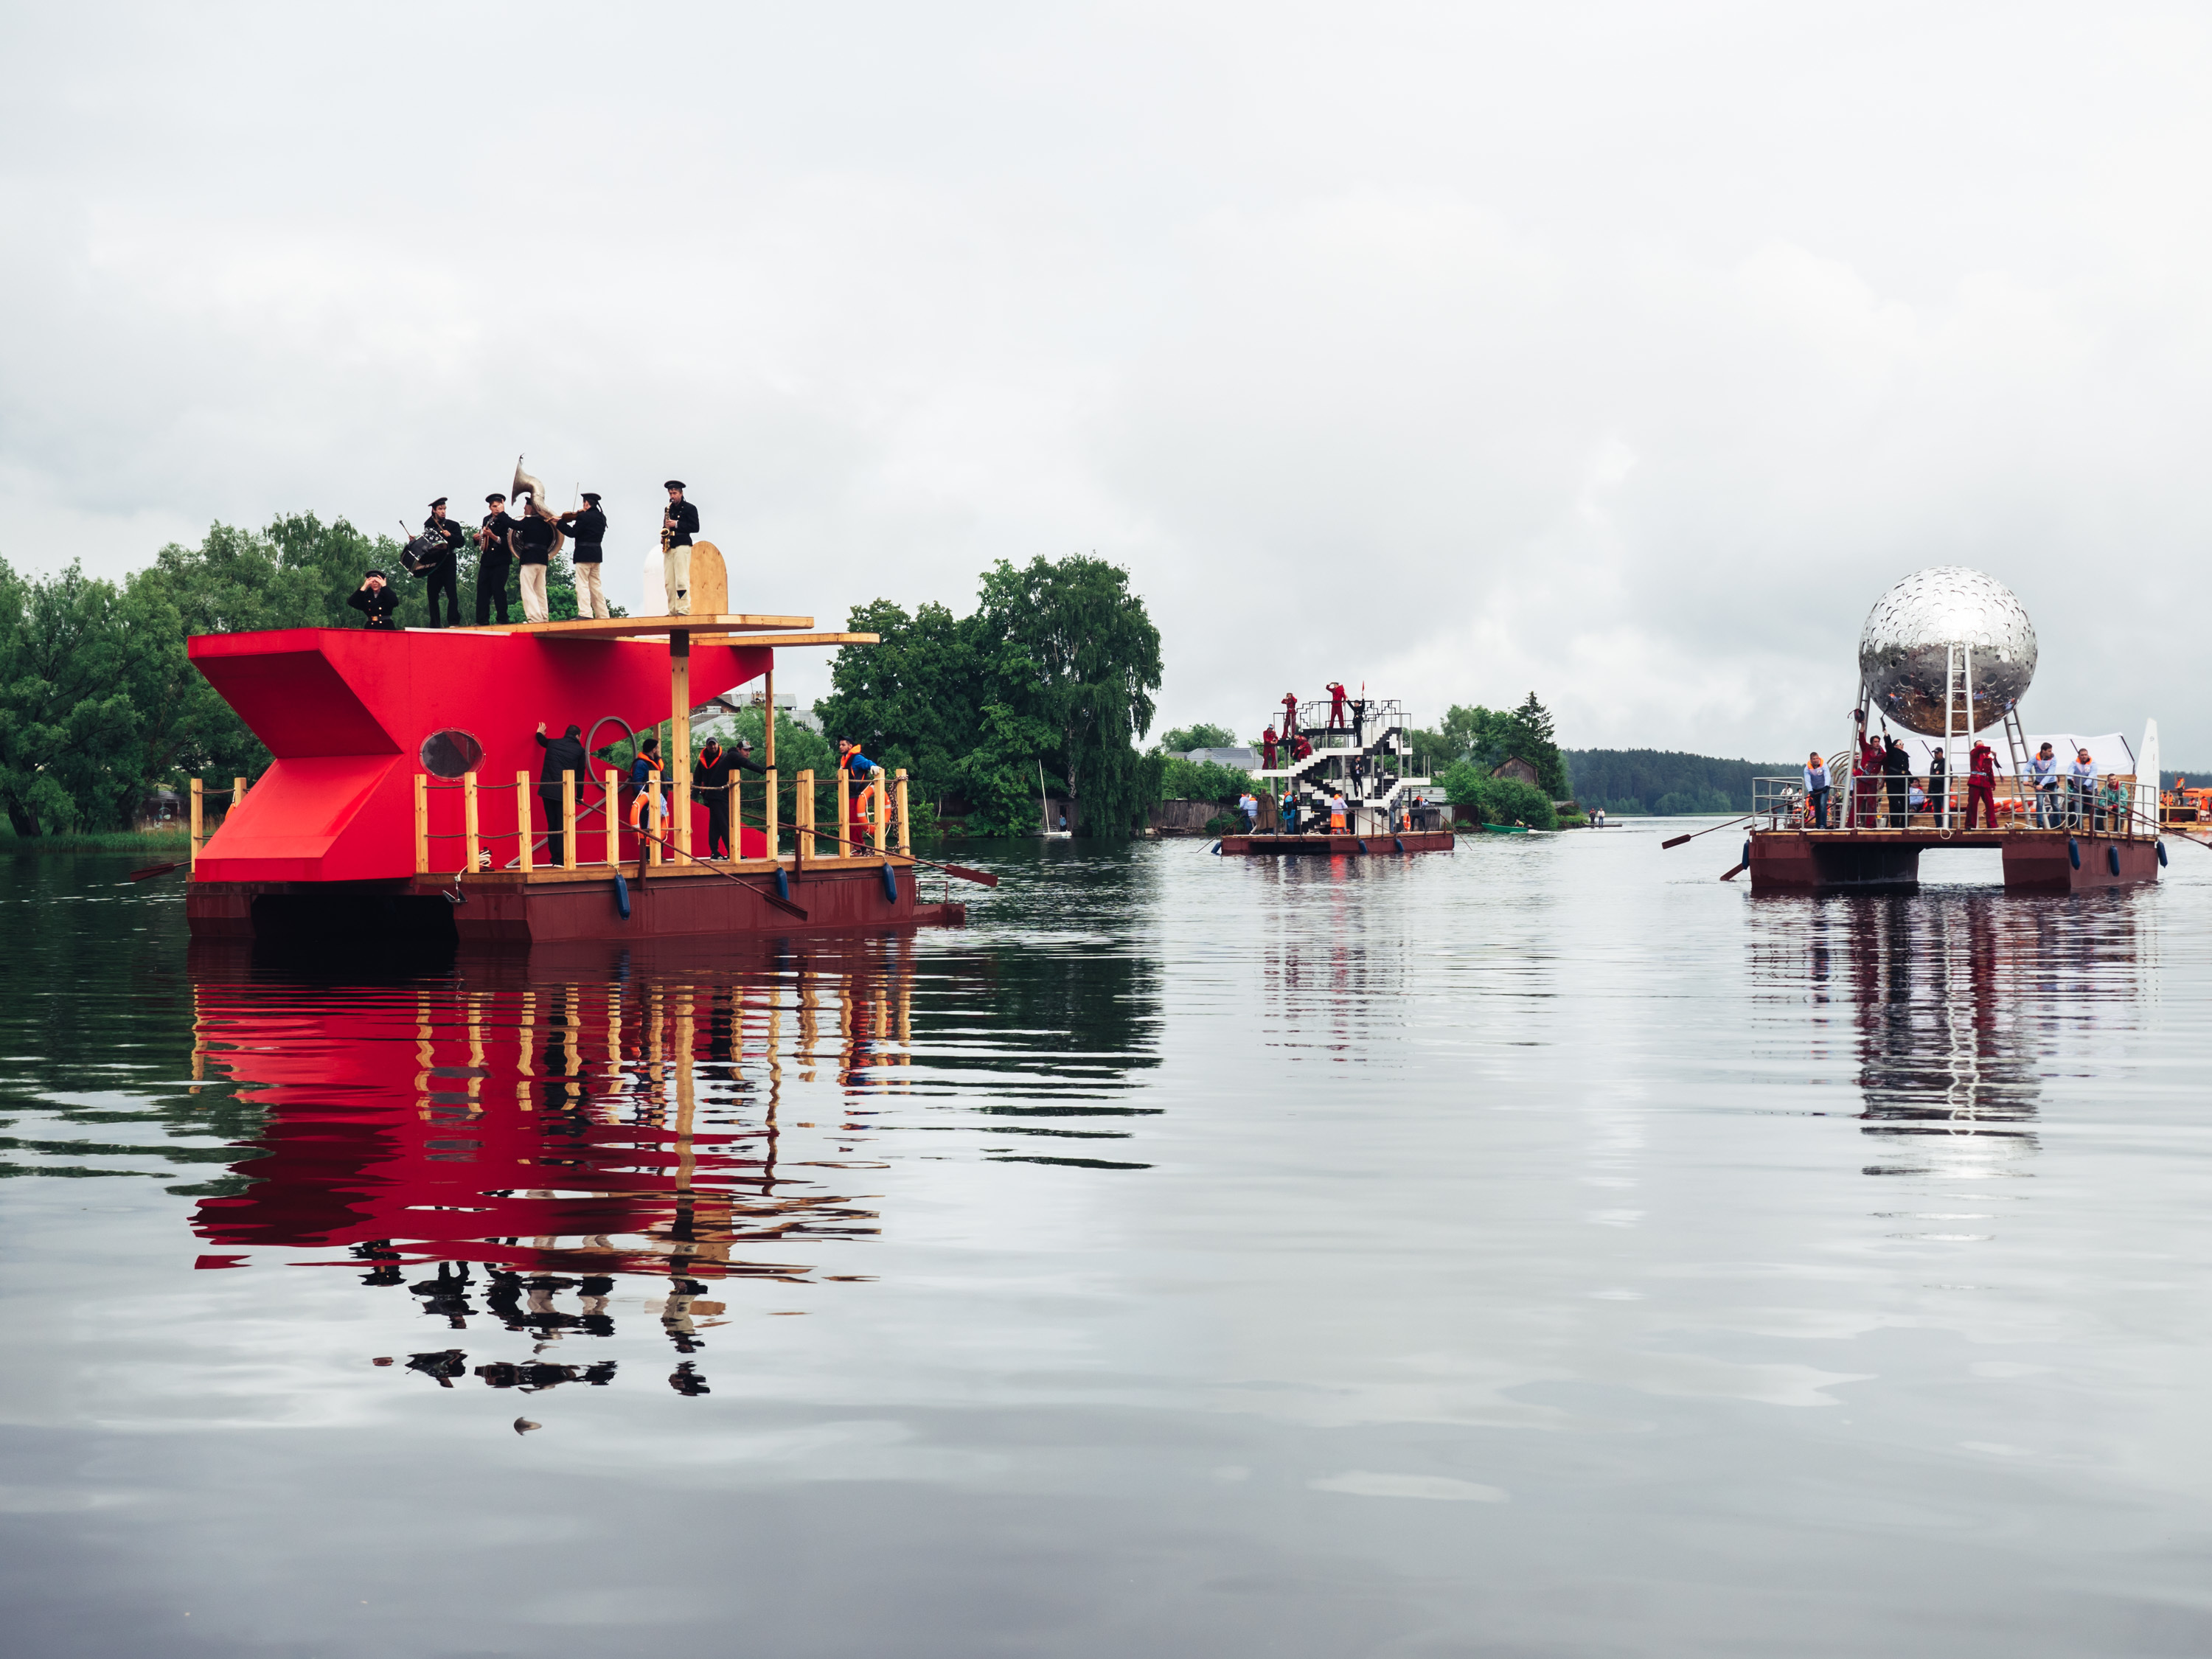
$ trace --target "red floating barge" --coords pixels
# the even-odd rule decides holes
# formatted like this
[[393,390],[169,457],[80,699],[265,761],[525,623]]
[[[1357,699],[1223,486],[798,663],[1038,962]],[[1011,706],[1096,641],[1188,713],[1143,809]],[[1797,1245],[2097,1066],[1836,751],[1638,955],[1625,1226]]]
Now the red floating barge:
[[[187,918],[196,937],[276,938],[352,947],[404,939],[507,948],[550,941],[781,934],[963,921],[963,905],[921,902],[907,828],[905,773],[878,792],[867,848],[852,851],[814,825],[811,772],[783,782],[796,822],[781,825],[772,736],[766,778],[741,780],[731,805],[739,858],[707,859],[706,809],[690,787],[690,714],[695,703],[763,679],[771,708],[775,647],[875,643],[874,635],[811,634],[811,618],[720,614],[397,632],[320,629],[195,636],[190,658],[272,753],[273,763],[201,846],[197,791]],[[665,721],[675,727],[664,789],[673,810],[665,823],[653,797],[644,838],[623,823],[628,787],[611,771],[544,793],[535,728],[585,727],[586,748]],[[844,829],[847,781],[838,775],[838,830]],[[547,857],[556,830],[562,856]]]

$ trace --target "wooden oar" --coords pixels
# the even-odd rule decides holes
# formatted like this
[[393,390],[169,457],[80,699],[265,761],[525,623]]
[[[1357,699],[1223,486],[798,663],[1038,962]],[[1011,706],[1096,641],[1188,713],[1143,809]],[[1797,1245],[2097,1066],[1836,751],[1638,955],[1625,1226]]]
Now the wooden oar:
[[134,883],[165,875],[187,866],[182,862],[166,862],[145,866],[129,872],[128,879]]
[[[1000,878],[993,874],[954,865],[939,863],[907,853],[890,855],[908,860],[915,864],[935,869],[966,880],[993,888],[1000,884]],[[843,847],[856,848],[864,853],[872,853],[875,849],[865,843],[854,842],[817,828],[804,832],[820,839],[830,840]],[[765,823],[744,821],[739,814],[739,826],[766,831]],[[799,833],[796,826],[783,823],[780,830]]]
[[642,841],[656,843],[684,860],[754,892],[771,905],[804,921],[808,920],[808,913],[799,906],[729,872],[718,869],[710,861],[699,860],[690,854],[677,848],[665,838],[653,836],[639,826],[632,826],[633,832]]
[[1740,863],[1721,875],[1719,879],[1724,882],[1731,880],[1747,868],[1747,863]]
[[1755,812],[1726,821],[1723,823],[1709,827],[1707,830],[1691,833],[1668,839],[1662,843],[1662,850],[1670,849],[1703,835],[1746,821],[1756,817]]

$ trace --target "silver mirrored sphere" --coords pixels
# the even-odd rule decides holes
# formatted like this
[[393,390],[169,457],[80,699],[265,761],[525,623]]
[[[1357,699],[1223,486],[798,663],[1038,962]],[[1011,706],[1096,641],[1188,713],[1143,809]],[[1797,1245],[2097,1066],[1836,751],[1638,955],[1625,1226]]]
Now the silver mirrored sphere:
[[1976,732],[1995,723],[2027,692],[2039,657],[2035,632],[2025,610],[2009,589],[1984,573],[1959,566],[1923,568],[1899,582],[1876,602],[1866,620],[1859,647],[1860,672],[1869,700],[1868,711],[1917,733],[1939,737],[1944,734],[1949,647],[1956,643],[1972,647],[1972,710],[1968,713],[1956,690],[1965,729]]

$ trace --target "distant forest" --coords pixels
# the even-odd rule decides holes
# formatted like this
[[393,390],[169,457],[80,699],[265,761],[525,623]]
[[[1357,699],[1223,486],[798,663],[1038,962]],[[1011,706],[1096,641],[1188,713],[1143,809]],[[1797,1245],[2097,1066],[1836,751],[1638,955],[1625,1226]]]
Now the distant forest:
[[1797,775],[1799,764],[1717,758],[1673,750],[1584,749],[1565,750],[1577,800],[1585,811],[1601,807],[1612,816],[1706,814],[1751,810],[1753,777]]

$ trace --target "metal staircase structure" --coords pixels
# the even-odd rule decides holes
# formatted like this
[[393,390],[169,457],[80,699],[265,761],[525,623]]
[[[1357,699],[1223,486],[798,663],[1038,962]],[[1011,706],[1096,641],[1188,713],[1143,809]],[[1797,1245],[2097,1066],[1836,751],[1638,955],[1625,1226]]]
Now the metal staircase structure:
[[1410,752],[1411,723],[1401,704],[1395,700],[1366,699],[1347,702],[1343,714],[1332,722],[1333,701],[1321,698],[1299,705],[1297,726],[1279,749],[1295,746],[1289,739],[1303,736],[1313,746],[1311,754],[1276,768],[1255,771],[1254,777],[1267,783],[1273,794],[1292,796],[1302,823],[1312,823],[1316,814],[1325,826],[1330,794],[1340,791],[1352,814],[1351,830],[1359,830],[1363,815],[1380,819],[1370,830],[1389,824],[1415,789],[1432,785],[1434,779],[1419,772],[1422,758]]

